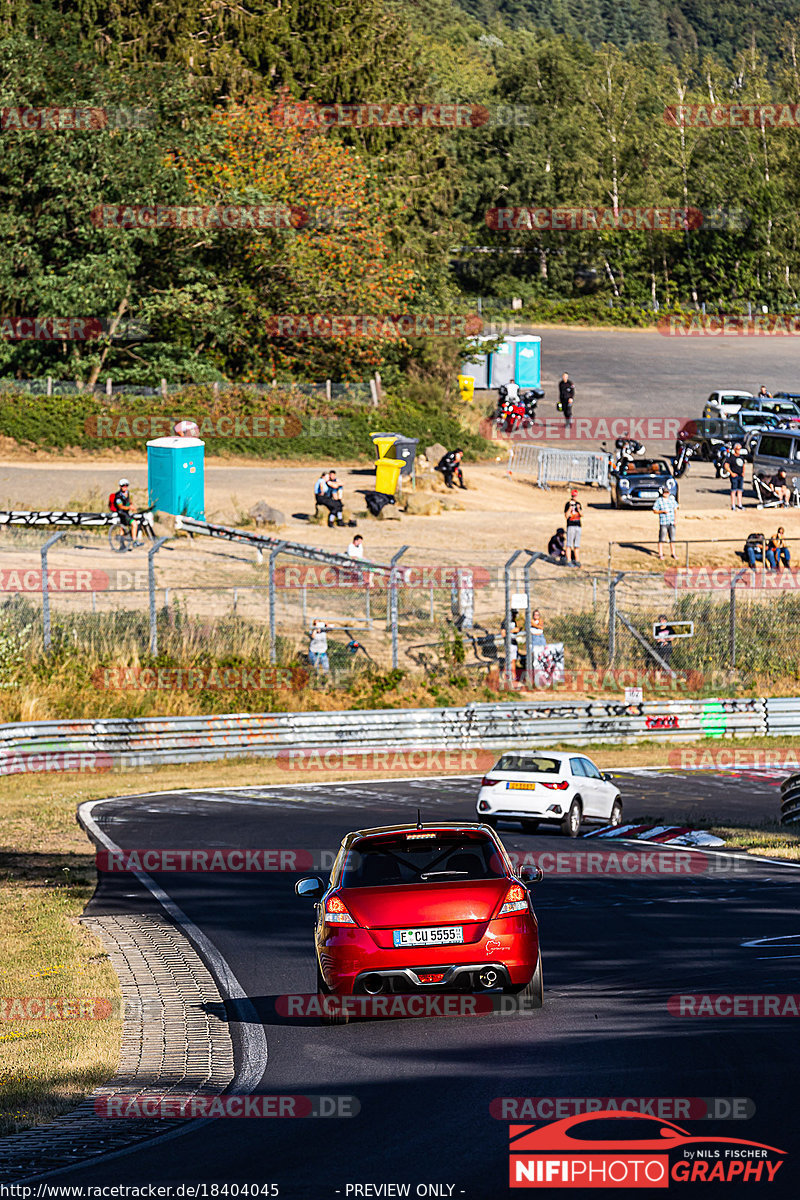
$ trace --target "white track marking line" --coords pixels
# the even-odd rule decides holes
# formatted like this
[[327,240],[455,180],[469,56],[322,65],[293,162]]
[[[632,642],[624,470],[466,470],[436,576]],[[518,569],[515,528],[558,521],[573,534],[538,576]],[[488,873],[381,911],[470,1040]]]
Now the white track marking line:
[[[133,875],[154,897],[175,922],[195,944],[201,955],[211,967],[225,994],[231,999],[236,1000],[243,1019],[239,1022],[244,1054],[244,1060],[241,1070],[237,1072],[232,1090],[240,1094],[245,1094],[258,1085],[267,1067],[268,1059],[268,1047],[265,1033],[254,1006],[224,957],[215,945],[152,878],[146,872],[132,871]],[[92,814],[95,807],[110,800],[96,800],[82,803],[78,809],[80,821],[97,840],[110,851],[124,853],[123,848],[114,843],[98,826]]]

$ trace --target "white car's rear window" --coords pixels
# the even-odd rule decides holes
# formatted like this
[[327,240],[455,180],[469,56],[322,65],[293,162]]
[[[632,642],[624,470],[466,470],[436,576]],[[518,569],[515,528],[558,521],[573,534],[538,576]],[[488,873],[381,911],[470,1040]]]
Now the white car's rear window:
[[533,773],[552,774],[559,775],[561,767],[561,760],[541,756],[509,753],[502,756],[493,770],[528,772]]

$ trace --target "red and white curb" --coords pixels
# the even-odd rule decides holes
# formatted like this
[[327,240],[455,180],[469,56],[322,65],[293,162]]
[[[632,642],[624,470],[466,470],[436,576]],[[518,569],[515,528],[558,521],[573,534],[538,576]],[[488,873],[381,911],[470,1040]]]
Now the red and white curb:
[[620,838],[645,841],[649,843],[704,847],[721,847],[725,845],[724,840],[706,831],[696,830],[686,826],[672,826],[643,824],[637,825],[607,826],[586,832],[583,836],[587,838],[596,837],[606,839]]

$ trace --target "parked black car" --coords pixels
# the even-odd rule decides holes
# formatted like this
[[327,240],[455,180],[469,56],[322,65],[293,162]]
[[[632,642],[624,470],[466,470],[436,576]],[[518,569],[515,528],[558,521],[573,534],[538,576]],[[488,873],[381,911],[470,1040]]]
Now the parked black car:
[[640,507],[651,508],[659,496],[659,488],[664,487],[678,501],[678,484],[666,459],[646,458],[637,458],[625,465],[626,469],[614,474],[613,495],[612,502],[617,509],[624,507]]
[[734,446],[737,442],[741,444],[745,452],[745,456],[749,457],[751,443],[755,434],[765,429],[780,427],[781,419],[771,412],[746,410],[742,408],[735,418],[702,418],[688,421],[678,433],[675,448],[676,458],[685,442],[698,449],[700,460],[713,461],[716,452],[720,445]]

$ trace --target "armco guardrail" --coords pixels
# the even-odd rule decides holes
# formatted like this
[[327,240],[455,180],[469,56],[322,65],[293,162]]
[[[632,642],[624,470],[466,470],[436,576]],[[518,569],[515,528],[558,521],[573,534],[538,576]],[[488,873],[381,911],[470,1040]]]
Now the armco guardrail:
[[242,757],[285,757],[296,748],[352,750],[382,749],[501,750],[507,748],[563,743],[578,745],[594,742],[625,743],[643,739],[682,741],[704,738],[767,735],[766,702],[761,698],[654,702],[628,707],[621,702],[552,703],[548,702],[474,704],[462,708],[249,714],[163,718],[79,720],[68,722],[37,722],[0,725],[0,775],[25,772],[132,768]]
[[770,734],[776,736],[784,735],[789,736],[796,736],[800,729],[800,697],[776,697],[766,699],[767,722]]
[[785,780],[781,785],[781,792],[782,798],[780,823],[786,825],[800,826],[800,774],[794,774]]

